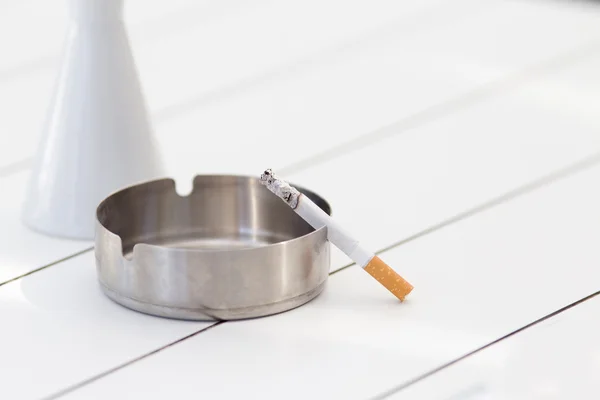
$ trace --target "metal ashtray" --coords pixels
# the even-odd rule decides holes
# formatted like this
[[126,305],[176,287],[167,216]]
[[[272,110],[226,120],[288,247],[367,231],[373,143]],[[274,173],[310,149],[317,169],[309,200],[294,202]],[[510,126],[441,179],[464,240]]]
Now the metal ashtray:
[[[100,203],[97,210],[95,249],[98,278],[105,294],[121,305],[144,313],[171,318],[201,320],[226,320],[266,316],[295,308],[315,298],[323,289],[328,277],[330,262],[330,250],[325,227],[316,230],[261,184],[257,178],[238,176],[196,176],[191,194],[182,197],[176,192],[174,179],[163,179],[144,183],[126,188],[111,195]],[[331,213],[328,203],[313,192],[296,187],[327,213]]]

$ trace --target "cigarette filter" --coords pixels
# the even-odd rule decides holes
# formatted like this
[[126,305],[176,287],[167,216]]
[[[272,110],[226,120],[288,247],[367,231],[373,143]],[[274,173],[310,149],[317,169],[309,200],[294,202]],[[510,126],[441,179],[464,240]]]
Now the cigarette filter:
[[364,248],[361,243],[342,228],[326,213],[307,197],[303,195],[296,189],[283,180],[275,176],[271,169],[267,169],[261,175],[260,180],[263,185],[289,205],[292,209],[316,229],[327,226],[328,240],[332,243],[359,265],[400,300],[404,301],[405,297],[412,291],[413,286],[398,274],[374,253]]

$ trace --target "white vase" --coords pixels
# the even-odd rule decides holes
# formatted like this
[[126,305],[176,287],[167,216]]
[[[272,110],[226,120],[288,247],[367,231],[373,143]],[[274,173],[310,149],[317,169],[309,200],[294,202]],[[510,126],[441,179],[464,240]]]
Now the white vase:
[[31,176],[23,210],[23,221],[32,229],[49,235],[79,239],[94,239],[95,208],[103,198],[122,187],[163,176],[163,171],[158,150],[154,142],[145,102],[122,16],[123,0],[72,0],[68,3],[72,12],[63,62]]

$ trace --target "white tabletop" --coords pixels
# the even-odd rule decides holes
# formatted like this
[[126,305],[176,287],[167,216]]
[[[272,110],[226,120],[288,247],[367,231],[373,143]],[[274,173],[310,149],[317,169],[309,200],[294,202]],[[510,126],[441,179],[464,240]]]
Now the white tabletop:
[[[58,68],[65,25],[64,4],[37,0],[10,1],[0,5],[0,146],[0,399],[235,399],[572,399],[599,399],[600,333],[599,261],[600,213],[600,7],[595,3],[552,0],[291,1],[189,0],[165,1],[127,0],[125,17],[158,138],[171,175],[182,180],[204,173],[256,174],[267,166],[323,196],[331,203],[335,216],[416,287],[406,302],[400,303],[339,251],[334,250],[327,289],[313,301],[297,309],[271,317],[224,323],[175,321],[140,314],[113,303],[101,293],[97,283],[92,242],[56,239],[25,229],[19,217],[29,170]],[[274,153],[259,144],[267,140],[289,151]],[[382,194],[364,190],[367,177]]]

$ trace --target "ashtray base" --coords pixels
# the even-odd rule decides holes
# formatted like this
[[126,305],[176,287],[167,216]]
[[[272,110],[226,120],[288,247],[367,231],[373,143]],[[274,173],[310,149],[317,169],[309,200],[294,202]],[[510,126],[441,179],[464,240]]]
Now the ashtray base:
[[140,301],[120,295],[100,282],[100,286],[106,296],[118,304],[132,310],[151,315],[173,319],[188,320],[194,321],[221,320],[233,320],[248,319],[272,315],[288,311],[301,306],[316,298],[325,288],[327,281],[324,281],[313,289],[296,297],[275,303],[256,306],[225,310],[219,309],[170,307],[153,304]]

